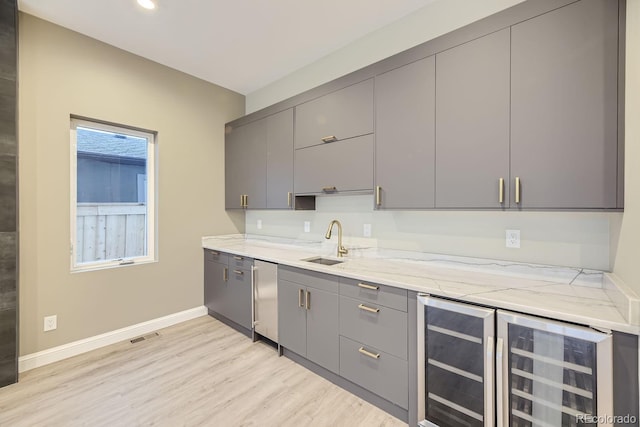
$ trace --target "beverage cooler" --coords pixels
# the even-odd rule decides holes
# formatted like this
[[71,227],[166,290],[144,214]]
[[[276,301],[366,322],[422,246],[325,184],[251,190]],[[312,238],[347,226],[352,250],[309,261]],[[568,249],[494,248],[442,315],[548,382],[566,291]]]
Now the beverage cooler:
[[472,426],[524,427],[591,426],[608,425],[604,416],[613,414],[612,348],[612,336],[586,327],[457,302],[424,295],[418,295],[418,417],[421,427],[449,427]]

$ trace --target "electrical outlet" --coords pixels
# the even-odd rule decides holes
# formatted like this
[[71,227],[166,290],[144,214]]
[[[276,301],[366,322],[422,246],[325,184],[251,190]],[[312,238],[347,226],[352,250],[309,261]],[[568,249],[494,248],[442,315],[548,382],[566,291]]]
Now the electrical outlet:
[[309,233],[310,231],[311,225],[310,221],[304,221],[304,232]]
[[258,219],[256,223],[257,230],[258,229],[262,229],[262,220],[260,219]]
[[372,233],[372,231],[371,224],[363,224],[363,236],[366,237],[371,237]]
[[520,230],[506,230],[506,247],[509,248],[520,248]]
[[49,331],[57,329],[57,315],[51,315],[53,316],[48,316],[44,317],[44,332]]

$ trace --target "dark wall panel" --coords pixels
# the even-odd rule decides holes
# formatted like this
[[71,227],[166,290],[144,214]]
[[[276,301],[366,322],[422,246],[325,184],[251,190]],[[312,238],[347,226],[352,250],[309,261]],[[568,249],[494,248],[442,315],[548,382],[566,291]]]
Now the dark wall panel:
[[16,112],[17,98],[17,0],[0,0],[0,387],[17,382],[17,354],[18,350],[17,339],[17,256],[18,250],[17,227],[17,132]]

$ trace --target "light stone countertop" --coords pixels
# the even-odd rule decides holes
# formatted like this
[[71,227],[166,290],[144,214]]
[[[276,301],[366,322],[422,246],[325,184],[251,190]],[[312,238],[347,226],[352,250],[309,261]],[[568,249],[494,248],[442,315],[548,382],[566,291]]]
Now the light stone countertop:
[[640,301],[633,291],[624,286],[619,286],[614,275],[600,271],[473,258],[405,251],[360,247],[351,248],[343,263],[330,266],[311,263],[302,260],[310,257],[319,256],[335,258],[336,242],[308,241],[262,236],[229,235],[202,237],[202,248],[215,250],[309,270],[362,280],[514,311],[591,326],[596,328],[620,331],[640,335]]

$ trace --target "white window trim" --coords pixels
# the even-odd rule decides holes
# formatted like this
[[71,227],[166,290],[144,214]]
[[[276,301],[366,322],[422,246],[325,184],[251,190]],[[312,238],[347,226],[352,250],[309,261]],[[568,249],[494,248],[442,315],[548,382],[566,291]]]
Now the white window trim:
[[[71,272],[78,272],[98,270],[153,262],[157,262],[157,207],[156,203],[157,189],[156,185],[157,179],[156,161],[157,154],[156,133],[152,131],[147,131],[120,125],[111,125],[95,120],[71,117],[70,136],[70,261]],[[77,218],[77,127],[81,127],[146,138],[148,142],[147,151],[147,204],[146,227],[147,232],[146,245],[147,255],[141,256],[76,264]]]

